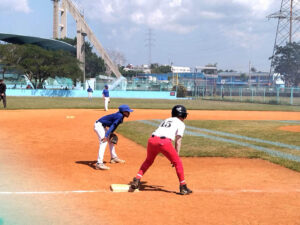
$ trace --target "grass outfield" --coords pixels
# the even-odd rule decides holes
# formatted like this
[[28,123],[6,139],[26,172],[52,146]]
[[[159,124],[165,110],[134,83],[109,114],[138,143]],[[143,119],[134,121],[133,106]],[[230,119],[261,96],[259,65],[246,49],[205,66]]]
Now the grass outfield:
[[[251,103],[232,102],[228,102],[211,100],[190,100],[186,99],[176,100],[147,99],[132,99],[112,98],[108,108],[116,108],[122,104],[128,104],[131,108],[148,109],[168,109],[172,108],[175,104],[181,104],[185,105],[187,109],[192,110],[234,110],[257,111],[300,111],[300,106],[280,105],[275,105]],[[75,98],[53,97],[15,97],[7,96],[7,109],[79,109],[85,108],[86,109],[91,109],[104,108],[104,102],[102,98],[95,98],[91,101],[88,100],[88,98]],[[2,102],[0,102],[0,110],[3,110]]]
[[[278,121],[190,121],[185,121],[186,127],[186,131],[182,143],[181,156],[194,157],[231,157],[260,158],[278,164],[296,171],[300,172],[300,133],[279,130],[278,127],[289,125],[298,125],[296,124],[283,123]],[[138,121],[126,122],[119,127],[117,132],[146,148],[148,138],[160,122],[156,120],[146,121],[152,123],[152,125]]]

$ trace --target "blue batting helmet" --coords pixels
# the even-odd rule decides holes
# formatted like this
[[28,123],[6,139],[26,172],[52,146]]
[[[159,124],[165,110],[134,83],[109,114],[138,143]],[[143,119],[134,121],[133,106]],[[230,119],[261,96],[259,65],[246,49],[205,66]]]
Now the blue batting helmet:
[[119,110],[121,113],[126,111],[129,112],[133,112],[132,108],[131,110],[130,107],[127,105],[120,105],[119,108]]

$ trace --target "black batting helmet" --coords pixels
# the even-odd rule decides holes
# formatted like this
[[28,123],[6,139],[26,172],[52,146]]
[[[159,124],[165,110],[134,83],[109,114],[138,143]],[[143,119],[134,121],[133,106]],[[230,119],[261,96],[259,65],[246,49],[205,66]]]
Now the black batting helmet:
[[188,113],[187,112],[186,108],[182,105],[177,105],[173,107],[172,110],[172,117],[181,117],[185,119],[186,118]]

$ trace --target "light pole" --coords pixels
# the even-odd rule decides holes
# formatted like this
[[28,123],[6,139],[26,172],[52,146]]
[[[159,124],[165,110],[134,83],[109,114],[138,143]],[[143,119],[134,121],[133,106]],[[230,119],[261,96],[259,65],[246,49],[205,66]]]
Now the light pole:
[[83,72],[83,89],[85,89],[86,85],[85,86],[86,81],[85,66],[85,61],[86,63],[85,56],[85,38],[87,35],[87,33],[83,32],[81,32],[81,34],[83,38],[82,53],[82,62],[83,66],[82,64]]
[[194,95],[196,98],[196,80],[197,72],[197,68],[195,68],[194,71]]

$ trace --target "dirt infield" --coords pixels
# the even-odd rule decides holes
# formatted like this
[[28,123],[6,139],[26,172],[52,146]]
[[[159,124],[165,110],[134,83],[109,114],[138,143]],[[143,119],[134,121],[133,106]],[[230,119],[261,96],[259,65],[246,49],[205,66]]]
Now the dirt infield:
[[[159,157],[143,178],[143,190],[138,193],[111,193],[108,186],[113,183],[128,183],[136,173],[145,156],[145,149],[121,136],[117,149],[119,156],[126,160],[126,164],[112,164],[110,171],[98,171],[93,169],[98,151],[98,141],[93,129],[94,121],[107,113],[101,110],[30,110],[0,111],[0,225],[8,225],[87,224],[110,224],[114,225],[157,224],[244,225],[300,225],[300,173],[282,167],[262,160],[254,159],[212,158],[182,158],[187,182],[194,193],[189,196],[177,196],[178,182],[174,169],[165,158]],[[300,112],[261,112],[191,111],[187,119],[208,120],[300,120]],[[128,120],[149,119],[162,119],[170,115],[169,110],[135,110]],[[104,160],[109,161],[108,149]]]
[[293,132],[300,132],[300,126],[295,125],[293,126],[283,126],[278,129],[283,130]]

